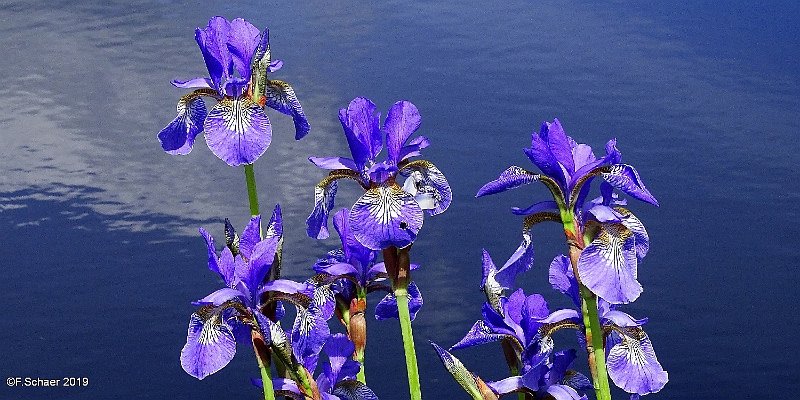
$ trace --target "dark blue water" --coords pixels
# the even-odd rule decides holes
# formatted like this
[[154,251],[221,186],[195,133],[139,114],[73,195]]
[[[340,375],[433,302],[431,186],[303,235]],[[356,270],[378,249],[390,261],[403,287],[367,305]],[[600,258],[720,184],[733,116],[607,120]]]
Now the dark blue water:
[[[793,352],[800,315],[796,309],[799,177],[796,135],[800,128],[800,53],[797,2],[653,2],[527,1],[462,3],[290,4],[131,1],[110,5],[105,2],[13,2],[0,5],[0,46],[3,50],[0,95],[0,255],[3,277],[0,281],[0,376],[89,377],[88,388],[0,388],[2,399],[223,398],[258,399],[247,379],[258,374],[251,351],[243,345],[229,367],[200,383],[183,372],[178,361],[193,301],[219,286],[206,267],[204,244],[195,230],[202,224],[219,236],[224,216],[242,227],[248,215],[242,170],[226,167],[202,143],[187,157],[175,158],[161,152],[154,134],[173,117],[179,91],[168,80],[205,74],[192,32],[212,15],[239,16],[271,29],[273,53],[287,62],[279,77],[293,83],[314,128],[310,137],[295,143],[289,118],[271,114],[276,133],[271,147],[255,167],[264,208],[280,201],[286,217],[286,275],[300,280],[315,258],[336,245],[335,239],[320,243],[304,236],[304,220],[312,206],[313,186],[323,174],[305,160],[308,155],[347,154],[335,111],[360,94],[371,98],[384,110],[399,98],[414,101],[423,115],[422,131],[434,144],[425,152],[446,174],[454,190],[454,205],[440,217],[427,218],[412,257],[424,267],[414,276],[425,294],[425,306],[414,324],[425,398],[467,398],[440,365],[427,340],[450,346],[479,318],[480,249],[486,247],[501,263],[518,246],[519,219],[506,211],[511,205],[525,206],[546,193],[536,186],[503,196],[474,199],[475,190],[510,164],[528,165],[520,149],[528,145],[530,131],[542,121],[559,117],[570,135],[598,147],[615,136],[627,162],[635,164],[662,207],[633,206],[650,231],[653,248],[639,271],[646,293],[627,311],[652,318],[647,329],[672,380],[656,398],[735,399],[791,399],[800,389],[800,367]],[[398,323],[370,321],[366,370],[369,383],[383,399],[405,399],[406,387]],[[567,305],[547,285],[546,266],[565,247],[557,226],[536,229],[537,267],[522,279],[528,292],[541,291],[556,305]],[[488,380],[506,376],[499,348],[487,346],[458,353],[464,363]],[[353,202],[355,191],[343,190],[338,204]]]

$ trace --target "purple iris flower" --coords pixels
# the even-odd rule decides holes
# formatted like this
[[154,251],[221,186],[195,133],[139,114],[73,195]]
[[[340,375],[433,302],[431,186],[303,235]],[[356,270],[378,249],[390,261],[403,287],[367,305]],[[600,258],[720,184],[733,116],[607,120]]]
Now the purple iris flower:
[[[499,178],[486,184],[479,190],[477,197],[501,192],[539,180],[547,180],[546,184],[554,184],[558,190],[561,200],[577,209],[582,205],[586,193],[581,194],[587,181],[597,176],[601,177],[615,188],[637,199],[656,205],[657,201],[647,189],[632,166],[621,163],[621,154],[616,148],[616,139],[609,140],[605,147],[606,154],[598,159],[589,145],[577,143],[565,133],[557,118],[552,123],[544,122],[539,132],[533,132],[531,147],[523,150],[529,159],[541,170],[542,174],[536,174],[516,166],[512,166],[501,174]],[[520,213],[525,210],[516,210]]]
[[[364,294],[376,291],[384,291],[389,293],[376,305],[375,314],[377,320],[398,318],[398,312],[396,299],[392,292],[386,268],[384,263],[375,263],[377,252],[369,249],[356,240],[350,226],[350,210],[342,209],[334,215],[334,226],[342,242],[342,249],[329,252],[326,258],[318,260],[313,268],[317,273],[325,275],[327,280],[336,282],[335,289],[337,296],[342,303],[349,305],[361,290]],[[415,283],[411,282],[408,287],[410,316],[413,321],[417,313],[421,308],[423,303],[422,295]],[[419,264],[410,264],[411,271],[419,268]]]
[[[443,174],[431,162],[424,160],[409,160],[409,158],[420,155],[420,151],[429,145],[428,139],[423,136],[409,138],[420,126],[421,118],[416,106],[407,101],[399,101],[391,107],[381,130],[377,108],[369,99],[359,97],[350,102],[348,107],[339,111],[339,116],[353,158],[333,157],[311,157],[310,161],[320,168],[333,171],[315,187],[315,207],[307,221],[307,232],[310,237],[321,239],[328,238],[328,215],[333,210],[338,179],[349,178],[359,183],[366,192],[352,206],[350,216],[350,226],[355,238],[366,247],[373,250],[379,250],[392,246],[402,248],[412,244],[423,223],[423,210],[427,210],[432,216],[444,212],[451,202],[452,192]],[[386,160],[378,162],[377,158],[383,147],[385,136],[387,155]],[[407,177],[402,187],[397,181],[398,174]]]
[[485,302],[482,308],[483,319],[476,322],[464,338],[451,347],[450,351],[498,341],[504,341],[510,344],[518,358],[517,365],[521,365],[524,372],[535,366],[540,360],[534,358],[538,352],[539,331],[543,324],[538,322],[550,314],[547,303],[541,295],[537,294],[526,296],[523,289],[519,289],[507,297],[499,297],[499,303],[497,307],[493,306],[489,301]]
[[235,256],[230,246],[226,246],[220,256],[217,255],[213,239],[207,231],[200,227],[200,232],[206,241],[208,252],[208,268],[218,274],[226,286],[195,302],[202,307],[191,316],[186,344],[181,352],[181,364],[185,371],[198,379],[202,379],[226,366],[234,356],[236,340],[234,330],[246,332],[249,326],[259,326],[257,320],[259,297],[263,281],[270,272],[281,237],[282,226],[280,208],[277,206],[267,231],[276,233],[267,236],[262,240],[260,234],[261,216],[253,217],[245,230],[241,239],[237,244]]
[[546,362],[528,370],[525,374],[504,379],[499,381],[487,383],[490,388],[500,395],[523,390],[530,391],[536,393],[535,399],[576,400],[588,400],[587,396],[579,393],[579,391],[592,389],[593,387],[589,379],[582,374],[570,368],[576,357],[576,353],[574,349],[557,352]]
[[[327,356],[328,360],[322,367],[322,372],[316,377],[316,383],[322,400],[379,400],[372,390],[364,384],[356,380],[356,376],[360,369],[360,364],[352,359],[355,347],[345,334],[338,333],[331,336],[325,344],[323,351]],[[273,385],[277,394],[293,397],[304,395],[295,381],[287,379],[273,379]]]
[[[252,217],[240,238],[226,223],[226,246],[218,256],[213,238],[205,229],[199,229],[207,244],[209,269],[218,274],[224,283],[224,287],[195,302],[201,308],[191,316],[186,344],[181,353],[181,364],[185,371],[200,380],[226,366],[234,356],[237,338],[241,340],[252,330],[261,332],[265,340],[269,340],[268,318],[262,313],[266,305],[262,301],[265,297],[277,301],[284,299],[299,305],[291,336],[293,352],[310,365],[314,364],[324,342],[330,333],[326,322],[333,314],[332,295],[325,295],[325,287],[318,288],[308,283],[299,283],[281,279],[270,281],[276,266],[276,252],[282,240],[282,219],[280,207],[276,206],[275,211],[261,238],[261,216]],[[283,308],[279,307],[276,320],[283,315]]]
[[[594,234],[592,242],[587,244],[582,254],[578,269],[581,276],[581,282],[597,295],[610,302],[619,304],[633,302],[643,290],[636,279],[638,262],[646,253],[649,246],[649,239],[643,225],[630,211],[621,207],[622,203],[614,198],[615,189],[632,197],[655,205],[659,205],[632,166],[621,163],[621,154],[616,148],[616,141],[612,139],[605,146],[605,156],[598,158],[588,145],[578,143],[566,134],[557,119],[550,123],[544,123],[539,132],[533,132],[531,148],[523,149],[532,162],[541,170],[541,174],[534,173],[517,166],[512,166],[502,173],[499,178],[486,184],[479,190],[477,197],[501,192],[537,181],[544,183],[554,196],[554,201],[542,201],[523,209],[513,208],[512,213],[526,216],[523,226],[523,240],[516,252],[504,267],[516,273],[530,269],[534,256],[530,231],[534,224],[544,221],[563,222],[561,218],[566,213],[573,213],[580,236],[590,228]],[[603,195],[602,199],[586,203],[591,181],[597,176],[604,180],[599,189]]]
[[[263,110],[266,106],[293,117],[297,140],[309,133],[310,127],[292,87],[284,81],[268,79],[267,74],[277,71],[284,63],[280,60],[271,61],[268,30],[261,31],[240,17],[231,21],[218,16],[210,19],[206,28],[196,28],[195,38],[201,50],[209,75],[184,81],[174,79],[173,86],[195,90],[179,99],[176,118],[158,133],[158,138],[165,152],[172,154],[187,155],[192,149],[197,134],[204,131],[207,145],[215,155],[231,166],[253,163],[265,152],[271,141],[272,131],[269,119]],[[218,103],[207,113],[203,96],[215,99]]]
[[[668,374],[658,361],[649,338],[641,327],[648,322],[647,318],[636,319],[617,309],[615,305],[599,298],[598,303],[598,311],[605,336],[606,363],[609,376],[616,385],[627,392],[642,395],[659,391],[668,382]],[[574,296],[578,283],[568,267],[570,262],[563,254],[554,259],[550,271],[550,280],[554,288],[569,296],[579,306]],[[538,321],[550,327],[564,326],[565,327],[582,326],[579,311],[572,309],[561,309]],[[539,331],[539,340],[543,343],[553,342],[551,336],[555,329],[547,329]],[[552,345],[542,345],[539,350],[540,358],[552,349]]]

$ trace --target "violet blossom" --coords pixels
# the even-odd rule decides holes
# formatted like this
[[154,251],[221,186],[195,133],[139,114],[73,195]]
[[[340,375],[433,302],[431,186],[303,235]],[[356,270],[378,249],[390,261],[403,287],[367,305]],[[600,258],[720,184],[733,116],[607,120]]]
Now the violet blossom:
[[[261,31],[240,17],[231,21],[218,16],[210,19],[206,28],[196,28],[195,39],[200,48],[209,76],[184,80],[172,80],[173,86],[195,90],[180,99],[177,106],[177,117],[158,133],[158,138],[164,151],[170,154],[184,155],[191,152],[196,136],[204,131],[207,145],[215,155],[231,166],[254,163],[270,145],[272,133],[271,124],[264,110],[266,106],[293,117],[297,140],[309,133],[310,127],[292,87],[284,81],[268,79],[268,73],[276,72],[284,63],[280,60],[271,61],[268,30]],[[214,98],[218,103],[207,112],[202,96]]]
[[[313,238],[323,239],[329,236],[327,225],[328,217],[334,206],[334,199],[337,189],[337,179],[348,178],[360,183],[365,192],[352,206],[349,218],[354,237],[366,247],[372,250],[379,250],[392,246],[402,248],[412,244],[423,223],[423,209],[434,215],[444,212],[451,202],[452,194],[446,179],[436,166],[425,160],[409,160],[430,144],[425,136],[409,139],[422,122],[417,107],[407,101],[399,101],[390,108],[382,129],[379,125],[379,113],[376,106],[368,99],[360,97],[350,102],[349,107],[339,110],[339,117],[353,158],[335,157],[311,157],[310,161],[320,168],[333,171],[315,187],[315,206],[307,221],[307,234]],[[377,162],[383,146],[385,136],[387,156],[384,161]],[[407,177],[402,187],[397,181],[399,175]]]

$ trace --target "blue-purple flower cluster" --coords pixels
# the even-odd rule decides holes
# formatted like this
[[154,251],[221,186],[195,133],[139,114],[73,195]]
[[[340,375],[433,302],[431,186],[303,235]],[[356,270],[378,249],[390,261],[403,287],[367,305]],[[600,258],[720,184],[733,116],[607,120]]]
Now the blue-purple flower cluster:
[[[412,398],[419,398],[419,385],[411,384],[417,372],[410,324],[423,304],[421,292],[409,275],[420,266],[410,262],[409,251],[423,224],[424,210],[434,216],[449,209],[453,191],[442,173],[432,162],[417,158],[430,143],[425,136],[412,137],[422,124],[418,108],[408,100],[392,104],[382,125],[375,103],[359,96],[338,112],[351,157],[309,157],[314,166],[331,171],[315,188],[314,208],[305,223],[308,236],[319,240],[329,238],[328,223],[340,179],[352,179],[365,191],[351,206],[334,213],[333,224],[342,244],[313,263],[314,276],[302,283],[281,278],[283,227],[280,205],[265,226],[259,215],[254,215],[240,236],[226,219],[224,246],[218,249],[210,232],[200,228],[208,253],[208,268],[219,276],[224,286],[192,304],[200,307],[190,317],[187,341],[179,357],[185,372],[201,380],[225,367],[233,358],[239,343],[254,347],[263,379],[252,379],[269,400],[277,394],[292,398],[335,400],[378,400],[364,379],[367,294],[377,292],[386,293],[374,308],[375,319],[400,319]],[[600,400],[605,373],[620,388],[637,396],[657,392],[667,383],[667,375],[655,356],[650,339],[642,328],[648,319],[635,319],[618,308],[637,299],[644,290],[638,280],[638,265],[649,251],[649,237],[641,221],[627,208],[621,194],[658,206],[633,167],[622,163],[615,139],[608,142],[602,157],[567,136],[557,119],[532,134],[531,147],[523,150],[541,174],[514,165],[479,190],[476,197],[502,192],[534,182],[544,183],[554,198],[511,211],[524,217],[522,242],[500,269],[484,249],[481,287],[486,296],[481,318],[449,351],[432,344],[446,367],[473,399],[493,399],[517,391],[527,398],[588,399],[584,392],[594,388]],[[269,147],[273,130],[264,111],[266,106],[293,117],[297,140],[311,129],[291,86],[267,76],[281,69],[283,61],[271,59],[268,29],[261,31],[245,20],[215,17],[194,33],[210,76],[172,82],[175,87],[194,89],[179,100],[176,118],[157,135],[163,150],[170,154],[189,154],[197,135],[203,131],[210,151],[231,166],[246,165],[252,215],[258,211],[252,165]],[[535,259],[531,229],[545,220],[563,224],[570,252],[556,256],[549,268],[549,283],[572,301],[574,308],[551,310],[543,296],[515,289],[517,276],[531,269]],[[500,343],[513,376],[485,383],[449,352],[488,343]],[[573,328],[589,354],[591,378],[571,368],[579,352],[572,349],[555,351],[554,333]],[[284,331],[285,303],[297,309],[291,329]],[[347,333],[332,333],[328,323],[335,314]],[[600,178],[599,197],[588,201],[594,179]],[[203,96],[218,102],[208,111]],[[271,378],[272,365],[286,374]]]
[[[554,352],[553,334],[563,329],[577,329],[579,341],[587,346],[584,306],[598,307],[596,314],[604,336],[605,364],[609,378],[620,388],[637,396],[657,392],[667,383],[668,376],[658,361],[649,338],[642,328],[648,319],[635,319],[617,308],[637,299],[643,290],[637,279],[639,263],[649,251],[649,237],[643,225],[618,197],[617,191],[657,206],[657,201],[647,189],[632,166],[622,163],[615,139],[606,143],[604,156],[597,158],[588,145],[578,143],[566,134],[557,119],[533,133],[531,147],[523,150],[542,173],[538,174],[514,165],[479,190],[477,197],[501,192],[533,182],[543,182],[553,195],[553,200],[539,202],[525,208],[512,208],[514,214],[525,216],[522,242],[517,250],[501,268],[496,267],[488,253],[484,249],[482,289],[487,300],[482,309],[483,318],[474,325],[463,339],[451,347],[450,351],[492,342],[501,342],[514,377],[484,384],[493,391],[487,398],[513,392],[524,392],[542,399],[550,396],[559,400],[587,398],[581,392],[594,387],[588,377],[568,368],[576,356],[575,350]],[[546,221],[562,222],[570,248],[569,256],[559,255],[550,263],[549,278],[552,287],[570,298],[576,308],[550,311],[544,298],[538,294],[526,296],[521,288],[507,296],[505,291],[514,287],[517,275],[530,269],[533,265],[534,255],[530,231],[535,224]],[[464,389],[478,393],[483,381],[469,372],[446,351],[436,346],[443,361],[451,372],[469,377]],[[601,178],[600,197],[587,202],[591,180]]]

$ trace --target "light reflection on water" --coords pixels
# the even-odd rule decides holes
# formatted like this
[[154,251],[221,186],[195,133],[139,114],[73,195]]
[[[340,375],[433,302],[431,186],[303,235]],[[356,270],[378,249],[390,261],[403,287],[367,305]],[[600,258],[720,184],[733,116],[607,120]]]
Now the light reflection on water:
[[[304,220],[312,204],[313,184],[324,175],[305,160],[310,155],[347,155],[335,111],[359,94],[372,98],[383,111],[398,99],[411,99],[424,115],[421,131],[434,142],[425,155],[444,171],[454,189],[454,206],[441,216],[427,219],[413,256],[424,266],[416,276],[427,302],[415,325],[426,398],[444,398],[457,389],[424,342],[454,343],[479,316],[480,295],[477,291],[480,249],[485,246],[500,263],[517,247],[519,221],[505,211],[512,205],[526,206],[545,192],[536,188],[493,198],[473,199],[475,189],[511,164],[528,165],[520,150],[539,121],[558,116],[571,135],[597,147],[615,136],[627,162],[634,163],[663,207],[633,206],[653,237],[654,248],[642,266],[643,297],[627,310],[637,316],[651,316],[648,331],[672,380],[660,399],[688,393],[704,399],[747,397],[779,398],[800,388],[791,378],[800,372],[783,347],[789,338],[782,328],[800,322],[789,306],[797,280],[790,251],[780,240],[800,234],[796,226],[798,189],[785,183],[797,178],[797,146],[789,136],[798,130],[798,66],[785,62],[800,53],[793,37],[797,29],[788,18],[798,5],[775,3],[736,16],[742,5],[685,4],[678,6],[544,2],[476,3],[453,6],[430,2],[335,5],[183,4],[178,11],[170,1],[36,5],[17,2],[0,7],[0,32],[7,55],[1,92],[0,213],[9,275],[0,285],[2,303],[11,305],[0,327],[5,375],[88,375],[95,383],[89,389],[63,392],[64,398],[109,398],[132,392],[145,398],[258,396],[246,381],[256,371],[246,348],[227,370],[199,383],[184,374],[177,361],[191,307],[188,302],[206,294],[218,284],[204,266],[204,251],[196,230],[201,224],[219,236],[224,216],[242,227],[248,216],[242,171],[224,166],[201,142],[188,157],[172,157],[161,153],[154,134],[172,118],[179,91],[168,84],[171,78],[200,76],[205,72],[191,32],[213,15],[242,16],[271,30],[274,54],[287,62],[278,75],[295,86],[313,127],[306,140],[293,142],[289,118],[271,113],[275,131],[272,146],[256,168],[263,210],[280,201],[287,221],[286,274],[296,279],[337,240],[320,243],[304,237]],[[397,325],[370,321],[369,354],[367,372],[378,394],[405,393]],[[563,245],[555,228],[537,230],[537,268],[522,279],[528,292],[542,290],[555,305],[566,305],[547,288],[544,270]],[[488,379],[500,379],[504,372],[486,362],[496,348],[462,352],[462,360]],[[343,189],[338,204],[345,207],[355,200],[355,189]],[[14,398],[40,398],[45,392],[13,391]],[[774,23],[760,30],[753,25],[767,17]],[[782,326],[763,322],[764,311]],[[394,370],[398,379],[377,379]]]

